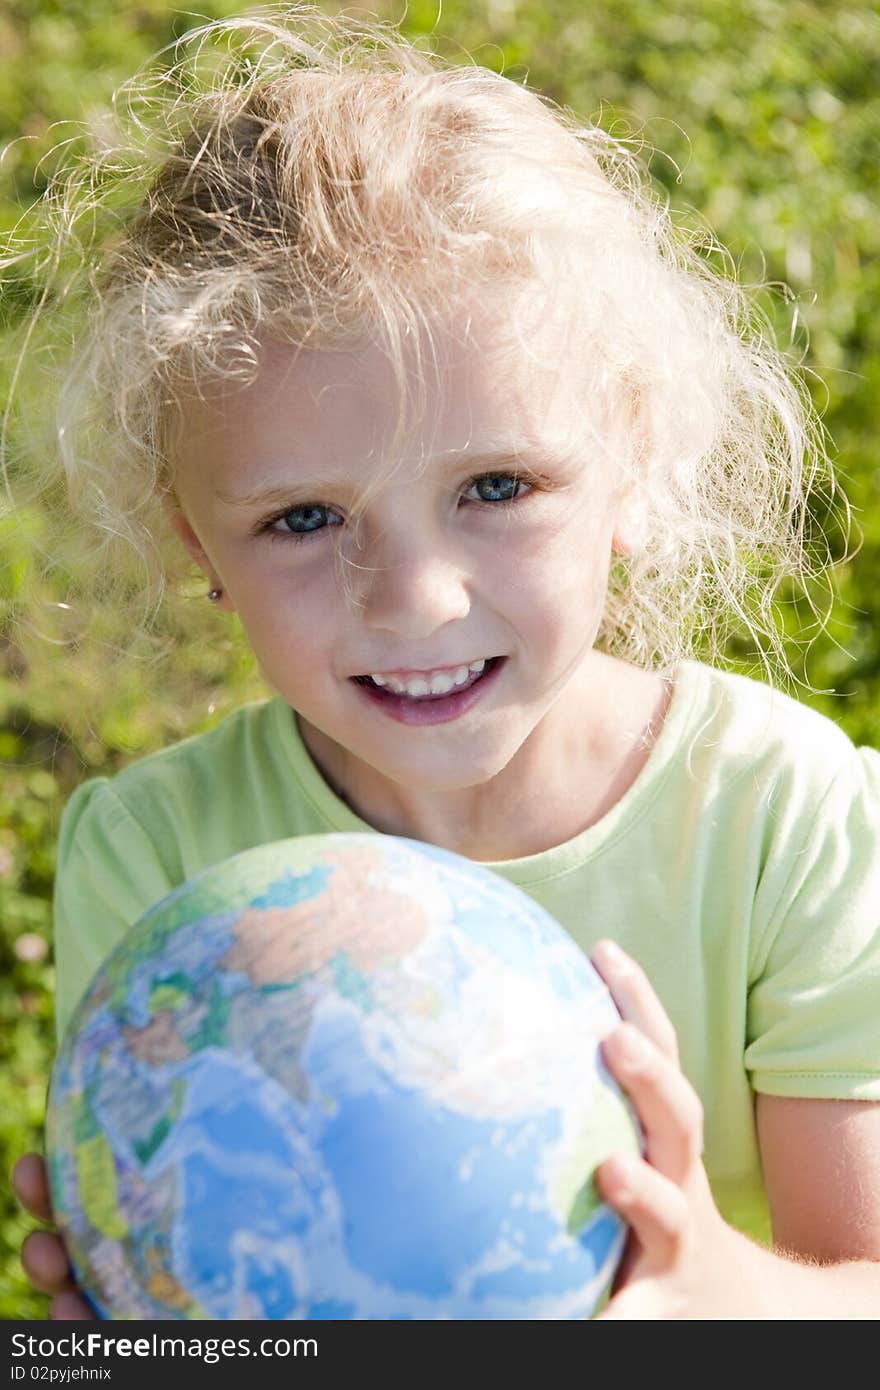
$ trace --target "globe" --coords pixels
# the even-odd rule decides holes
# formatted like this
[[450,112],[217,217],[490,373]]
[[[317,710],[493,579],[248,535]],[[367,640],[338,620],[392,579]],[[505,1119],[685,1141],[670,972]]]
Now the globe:
[[56,1059],[49,1092],[45,1144],[54,1209],[79,1283],[101,1318],[130,1319],[579,1319],[592,1317],[607,1295],[626,1238],[624,1223],[596,1194],[593,1171],[612,1152],[639,1152],[640,1136],[632,1110],[602,1063],[599,1042],[620,1020],[604,983],[562,927],[524,892],[476,863],[425,843],[365,832],[299,837],[246,850],[193,876],[144,915],[109,957],[79,1003]]

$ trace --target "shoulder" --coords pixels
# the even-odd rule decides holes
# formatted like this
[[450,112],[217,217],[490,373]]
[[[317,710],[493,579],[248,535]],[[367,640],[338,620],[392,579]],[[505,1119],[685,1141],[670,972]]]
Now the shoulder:
[[856,746],[835,720],[761,681],[691,663],[683,674],[682,690],[687,716],[674,753],[681,813],[694,820],[696,835],[711,837],[723,855],[737,854],[744,872],[747,859],[761,884],[765,906],[820,865],[827,882],[841,873],[850,884],[856,876],[855,857],[865,858],[861,878],[875,880],[867,870],[871,858],[880,859],[880,751]]
[[285,728],[278,697],[237,708],[212,728],[138,759],[114,775],[88,778],[79,785],[66,804],[59,827],[53,896],[53,908],[57,985],[56,1014],[59,1031],[63,1031],[75,1003],[93,973],[135,921],[193,873],[260,840],[279,838],[276,825],[264,814],[266,765],[276,765],[282,786],[288,786],[276,745]]
[[880,751],[855,745],[834,720],[779,691],[747,677],[697,667],[691,673],[702,687],[704,697],[696,702],[693,727],[695,773],[710,793],[702,798],[703,812],[721,829],[726,847],[752,845],[757,887],[753,927],[753,964],[763,970],[769,946],[801,941],[791,924],[797,920],[807,934],[817,922],[827,938],[833,918],[842,932],[851,923],[860,942],[865,930],[876,931],[876,904],[880,890]]
[[195,790],[201,785],[222,781],[227,790],[230,771],[237,766],[256,763],[267,755],[271,740],[271,729],[277,718],[278,697],[246,704],[230,712],[210,729],[191,735],[132,762],[108,780],[108,786],[121,801],[129,805],[137,803],[151,788]]
[[851,741],[836,721],[797,698],[759,679],[690,662],[690,669],[698,674],[705,704],[726,726],[742,735],[748,733],[761,749],[794,745],[802,750],[814,747],[840,751],[854,748]]
[[[132,834],[137,829],[157,844],[167,840],[169,860],[177,867],[178,856],[172,843],[200,822],[218,820],[232,806],[243,812],[246,788],[259,795],[262,765],[270,759],[278,721],[278,697],[246,704],[225,715],[213,728],[187,737],[160,750],[142,756],[110,776],[104,775],[87,779],[78,786],[66,804],[59,827],[58,844],[59,861],[63,862],[74,842],[82,848],[94,834],[106,840],[117,830]],[[238,787],[240,795],[230,797],[230,787]]]
[[704,767],[713,760],[718,765],[718,775],[728,779],[742,777],[766,793],[781,787],[793,795],[800,794],[814,802],[839,782],[862,782],[871,760],[880,756],[872,750],[859,750],[836,721],[794,697],[760,680],[694,663],[686,663],[685,679],[693,694],[689,734],[690,756],[701,760]]

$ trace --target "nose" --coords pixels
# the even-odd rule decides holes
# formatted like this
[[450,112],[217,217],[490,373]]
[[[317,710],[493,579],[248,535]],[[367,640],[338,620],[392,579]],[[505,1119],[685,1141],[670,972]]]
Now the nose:
[[465,618],[470,611],[469,578],[458,555],[444,552],[436,543],[429,544],[409,527],[408,534],[393,536],[386,534],[357,553],[354,585],[361,622],[371,628],[386,631],[410,640],[426,639],[445,624]]

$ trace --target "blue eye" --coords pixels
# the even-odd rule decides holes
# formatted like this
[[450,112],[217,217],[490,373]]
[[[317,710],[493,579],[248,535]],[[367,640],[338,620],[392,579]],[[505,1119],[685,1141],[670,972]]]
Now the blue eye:
[[[326,529],[329,521],[335,514],[330,512],[329,508],[321,504],[305,504],[289,508],[279,515],[269,519],[259,530],[273,540],[298,541],[305,539],[316,532]],[[289,526],[292,518],[297,518],[301,524],[299,529],[292,529],[285,531],[278,531],[273,529],[276,523],[283,520]]]
[[516,474],[501,473],[480,475],[472,479],[468,485],[468,489],[475,487],[479,489],[485,487],[487,492],[494,495],[487,495],[481,493],[478,500],[485,502],[507,502],[517,500],[520,494],[515,490],[526,485]]

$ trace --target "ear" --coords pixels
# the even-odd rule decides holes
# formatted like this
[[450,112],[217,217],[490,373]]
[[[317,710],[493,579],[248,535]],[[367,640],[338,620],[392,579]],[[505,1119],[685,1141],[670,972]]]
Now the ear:
[[643,504],[631,489],[619,501],[613,530],[611,547],[614,554],[626,557],[639,552],[643,547],[646,537],[646,519]]
[[177,535],[194,560],[207,574],[210,569],[210,561],[189,521],[181,510],[172,504],[168,504],[168,513],[170,522]]
[[[222,584],[208,556],[186,516],[175,501],[166,497],[165,502],[170,524],[193,559],[206,575],[209,588],[223,588]],[[235,608],[224,589],[223,595],[216,605],[232,612]]]
[[614,554],[628,558],[642,550],[647,540],[647,516],[642,481],[647,477],[651,454],[651,441],[650,416],[643,392],[637,383],[631,383],[631,394],[623,415],[624,434],[620,437],[620,446],[627,462],[626,472],[621,475],[622,484],[616,498],[616,508],[611,547]]

